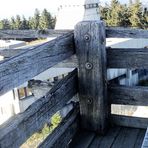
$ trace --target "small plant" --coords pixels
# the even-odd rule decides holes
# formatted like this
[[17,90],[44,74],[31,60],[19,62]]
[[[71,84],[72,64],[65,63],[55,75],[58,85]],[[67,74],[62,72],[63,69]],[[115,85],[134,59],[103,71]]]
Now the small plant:
[[43,141],[44,141],[44,140],[48,135],[52,133],[55,128],[61,123],[62,119],[62,118],[59,112],[55,113],[51,118],[51,124],[49,125],[50,124],[45,124],[42,130],[39,131],[33,134],[21,147],[22,148],[28,148],[32,147],[34,148],[38,147],[39,144]]

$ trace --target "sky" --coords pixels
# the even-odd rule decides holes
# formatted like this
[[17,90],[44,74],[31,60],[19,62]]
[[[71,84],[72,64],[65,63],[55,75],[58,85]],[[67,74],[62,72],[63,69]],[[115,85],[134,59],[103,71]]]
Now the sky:
[[16,16],[16,14],[23,15],[27,16],[25,17],[32,16],[34,13],[35,8],[39,8],[37,9],[42,10],[45,8],[46,8],[53,14],[57,13],[58,5],[58,1],[61,1],[59,0],[1,0],[0,5],[0,19],[5,18],[10,18],[12,16]]
[[[0,5],[0,19],[7,18],[11,18],[12,16],[16,16],[17,14],[22,15],[24,15],[26,17],[33,16],[35,8],[38,8],[40,11],[44,9],[45,8],[49,10],[47,11],[49,11],[54,15],[56,15],[58,11],[58,7],[61,3],[64,0],[1,0]],[[128,1],[128,0],[119,0],[123,3],[129,2]],[[103,2],[107,1],[108,2],[111,0],[100,0]],[[145,2],[148,0],[140,0]],[[78,2],[81,0],[74,0]]]

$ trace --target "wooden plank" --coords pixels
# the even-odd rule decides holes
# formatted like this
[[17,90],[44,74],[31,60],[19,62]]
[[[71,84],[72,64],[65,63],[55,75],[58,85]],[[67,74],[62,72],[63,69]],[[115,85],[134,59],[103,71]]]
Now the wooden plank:
[[39,148],[48,148],[46,147],[55,148],[60,148],[58,147],[63,148],[68,147],[68,145],[71,140],[74,136],[78,130],[79,128],[79,117],[78,119],[79,111],[79,106],[75,106],[74,110],[72,110],[62,122],[46,139],[39,145]]
[[88,148],[92,141],[95,136],[95,134],[96,133],[87,131],[81,130],[83,131],[79,131],[79,132],[74,138],[71,143],[70,142],[69,148]]
[[71,56],[74,52],[73,33],[69,33],[67,34],[62,36],[54,40],[48,42],[28,51],[11,58],[0,63],[0,93],[1,95],[27,81],[37,75],[56,64],[61,61]]
[[124,116],[112,114],[111,117],[111,123],[115,124],[116,125],[128,127],[138,128],[142,129],[146,129],[148,124],[148,118],[133,117],[129,116]]
[[144,106],[148,105],[148,87],[140,86],[131,86],[133,87],[127,86],[109,86],[108,89],[109,87],[108,91],[111,104],[115,104],[130,105],[137,105],[141,106],[140,105]]
[[144,138],[142,145],[142,147],[140,148],[147,148],[148,146],[148,130],[147,128]]
[[6,49],[0,50],[0,56],[3,56],[5,59],[8,58],[15,56],[19,54],[21,54],[25,52],[31,50],[27,48],[25,49]]
[[148,64],[147,60],[148,54],[148,48],[144,48],[138,49],[135,48],[131,49],[133,48],[128,49],[112,48],[107,48],[107,59],[108,63],[107,64],[108,68],[130,68],[137,69],[135,68],[142,69],[148,69]]
[[140,130],[139,129],[129,128],[122,127],[122,128],[119,134],[112,145],[112,148],[134,148],[135,143],[137,139],[137,137],[139,133]]
[[148,38],[148,30],[138,29],[127,28],[121,27],[107,27],[106,30],[106,34],[107,38]]
[[141,148],[142,144],[145,134],[146,131],[144,130],[140,130],[138,135],[137,138],[136,142],[135,143],[134,148]]
[[97,148],[95,147],[100,148],[111,148],[111,147],[113,143],[117,137],[119,133],[121,128],[119,127],[111,127],[111,128],[107,133],[106,135],[102,136],[96,135],[96,136],[90,145],[89,148]]
[[57,30],[49,29],[47,30],[0,30],[0,38],[3,39],[13,39],[11,38],[18,39],[27,39],[32,38],[30,39],[36,38],[40,38],[55,37],[61,35],[65,34],[63,33],[67,33],[71,30]]
[[107,90],[106,83],[107,77],[106,60],[105,39],[105,27],[103,22],[97,21],[88,21],[84,22],[80,22],[76,27],[75,30],[75,39],[76,51],[78,59],[79,71],[79,93],[80,103],[81,123],[82,127],[89,130],[98,132],[99,133],[104,133],[105,130],[107,126],[108,121],[107,123],[109,109],[107,97]]
[[28,138],[34,133],[39,130],[43,128],[44,124],[49,120],[52,115],[63,107],[77,92],[77,71],[75,70],[67,76],[51,89],[46,95],[46,96],[38,100],[34,103],[23,113],[17,115],[12,119],[0,126],[0,147],[4,148],[9,147],[14,148],[18,147]]

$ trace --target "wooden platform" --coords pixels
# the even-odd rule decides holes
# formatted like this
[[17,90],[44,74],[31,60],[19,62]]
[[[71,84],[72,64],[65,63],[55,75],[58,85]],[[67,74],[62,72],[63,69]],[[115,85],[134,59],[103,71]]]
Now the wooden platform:
[[92,132],[81,131],[78,133],[70,144],[70,148],[141,148],[142,144],[145,134],[146,130],[133,128],[119,127],[112,127],[105,136],[99,136]]

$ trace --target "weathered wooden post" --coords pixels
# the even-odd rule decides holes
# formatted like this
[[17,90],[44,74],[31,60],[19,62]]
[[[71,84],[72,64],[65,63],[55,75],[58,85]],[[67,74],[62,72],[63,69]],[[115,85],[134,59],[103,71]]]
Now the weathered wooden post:
[[106,56],[106,52],[105,47],[106,43],[105,26],[104,22],[100,21],[100,17],[98,11],[98,0],[86,0],[85,3],[85,8],[84,21],[81,22],[76,25],[74,33],[75,35],[76,52],[77,54],[79,65],[79,94],[80,102],[81,122],[81,127],[89,130],[94,131],[101,134],[104,133],[107,127],[108,121],[107,121],[109,113],[109,108],[107,96],[107,85],[106,81],[107,79]]

